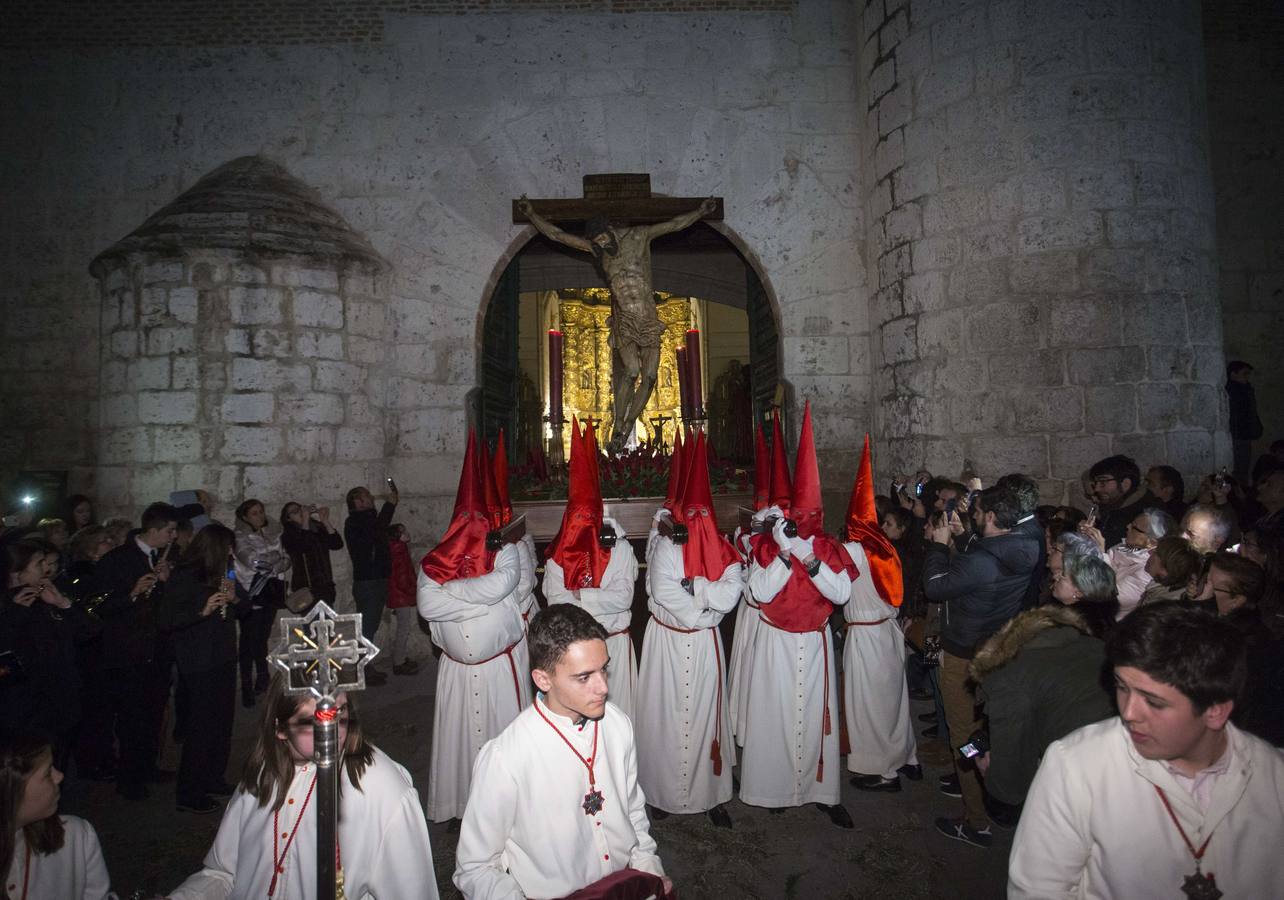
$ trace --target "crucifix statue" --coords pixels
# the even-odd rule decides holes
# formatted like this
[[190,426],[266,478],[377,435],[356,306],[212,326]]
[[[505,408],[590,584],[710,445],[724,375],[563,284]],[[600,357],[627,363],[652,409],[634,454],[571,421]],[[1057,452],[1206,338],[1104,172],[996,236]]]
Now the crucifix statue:
[[342,750],[338,742],[337,701],[340,694],[363,690],[365,686],[365,666],[379,653],[378,648],[362,635],[360,614],[337,615],[325,602],[318,602],[306,616],[281,618],[281,640],[269,656],[270,661],[284,673],[287,694],[309,693],[317,698],[314,720],[314,762],[317,767],[316,795],[317,839],[317,897],[343,899],[343,875],[336,847],[338,812],[338,779]]
[[[656,384],[663,326],[656,311],[652,281],[651,242],[658,237],[685,229],[704,217],[720,217],[720,202],[710,196],[693,207],[694,200],[650,197],[649,176],[585,176],[585,201],[528,200],[524,195],[516,202],[515,221],[528,221],[549,239],[591,255],[610,286],[612,310],[608,323],[612,360],[612,433],[609,446],[617,452],[624,447]],[[554,218],[564,221],[585,221],[583,237],[572,234],[552,223]],[[674,216],[674,206],[686,210]],[[536,202],[546,214],[536,213]],[[640,180],[645,180],[645,188],[639,190]],[[590,195],[594,187],[599,195]]]

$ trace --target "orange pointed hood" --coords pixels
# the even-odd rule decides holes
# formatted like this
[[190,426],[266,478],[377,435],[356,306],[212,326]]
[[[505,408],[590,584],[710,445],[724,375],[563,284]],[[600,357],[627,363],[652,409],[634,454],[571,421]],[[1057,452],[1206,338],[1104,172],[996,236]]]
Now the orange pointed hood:
[[489,513],[485,497],[485,481],[481,468],[481,460],[475,433],[470,430],[451,521],[439,544],[422,559],[421,566],[427,576],[440,584],[459,578],[475,577],[491,572],[495,555],[486,548],[486,536],[491,529]]
[[546,552],[546,558],[554,561],[562,568],[565,587],[569,590],[599,586],[609,560],[609,551],[600,546],[598,536],[602,526],[603,508],[598,480],[596,456],[591,455],[591,431],[581,434],[577,422],[573,416],[571,436],[571,454],[569,466],[568,498],[560,528]]
[[865,552],[874,585],[880,597],[892,606],[899,607],[903,600],[903,586],[902,567],[899,555],[880,527],[876,509],[869,436],[867,434],[846,517],[846,536],[848,541],[859,543]]
[[792,486],[780,417],[778,410],[773,413],[773,437],[771,451],[771,472],[769,484],[769,505],[776,505],[787,513],[791,504]]

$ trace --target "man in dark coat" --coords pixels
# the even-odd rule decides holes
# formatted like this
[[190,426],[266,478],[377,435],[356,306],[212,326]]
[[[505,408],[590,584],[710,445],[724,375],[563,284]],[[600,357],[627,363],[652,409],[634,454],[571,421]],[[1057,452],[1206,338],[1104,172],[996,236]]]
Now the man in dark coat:
[[1254,389],[1249,380],[1254,368],[1246,362],[1235,360],[1227,364],[1227,381],[1225,387],[1229,402],[1229,429],[1232,440],[1234,475],[1241,484],[1246,484],[1249,480],[1253,441],[1262,437],[1263,426],[1258,414]]
[[[362,634],[372,641],[378,629],[387,600],[388,582],[391,572],[391,559],[387,535],[399,498],[398,493],[389,479],[389,491],[385,503],[376,515],[372,493],[364,486],[351,489],[347,495],[348,516],[344,525],[344,538],[352,563],[352,589],[355,606],[362,617]],[[368,664],[365,671],[367,685],[377,686],[386,683],[387,676]]]
[[[140,530],[130,532],[123,544],[102,556],[94,571],[90,593],[103,599],[96,609],[104,624],[102,667],[119,745],[118,792],[129,800],[147,797],[146,781],[155,779],[164,709],[168,699],[173,658],[168,634],[157,628],[157,612],[171,568],[164,554],[175,539],[178,514],[170,504],[154,503],[144,511]],[[110,731],[101,738],[110,740]]]

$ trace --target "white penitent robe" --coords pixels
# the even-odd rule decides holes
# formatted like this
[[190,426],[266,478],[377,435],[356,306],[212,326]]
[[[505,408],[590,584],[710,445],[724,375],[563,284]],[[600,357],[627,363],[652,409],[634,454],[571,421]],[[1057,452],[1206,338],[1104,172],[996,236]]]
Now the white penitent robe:
[[521,561],[521,568],[517,593],[519,610],[521,614],[524,628],[528,628],[530,619],[537,610],[537,601],[535,589],[537,582],[537,571],[538,557],[533,536],[528,531],[517,545]]
[[78,817],[65,815],[60,817],[64,827],[64,842],[62,847],[48,854],[33,852],[28,856],[24,831],[20,828],[15,834],[14,851],[7,878],[8,897],[18,900],[25,897],[34,900],[106,900],[116,897],[110,891],[110,881],[96,832],[90,823]]
[[[239,788],[229,803],[212,846],[204,859],[204,868],[168,894],[169,900],[255,900],[269,896],[276,852],[280,869],[272,900],[313,900],[316,896],[316,864],[315,765],[297,766],[284,803],[274,814],[271,801],[264,806]],[[434,900],[438,897],[429,836],[419,798],[408,772],[377,748],[372,761],[360,778],[360,788],[353,786],[344,767],[340,775],[338,842],[346,896],[352,900]],[[279,834],[295,834],[287,850]]]
[[[718,626],[723,616],[735,606],[743,583],[743,569],[738,562],[728,565],[717,582],[696,576],[691,595],[681,585],[684,575],[683,549],[667,538],[660,538],[653,549],[647,579],[651,617],[646,628],[634,718],[638,733],[639,781],[651,805],[672,813],[700,813],[732,798],[731,770],[735,760],[725,679],[725,658]],[[716,774],[712,752],[716,742],[721,770]]]
[[847,626],[843,651],[844,704],[850,749],[846,765],[851,772],[894,778],[902,765],[917,764],[916,742],[911,722],[905,671],[906,652],[903,633],[896,623],[897,610],[880,597],[870,576],[865,554],[860,543],[850,542],[844,545],[861,575],[851,583],[850,599],[843,609]]
[[[753,646],[760,621],[758,604],[754,602],[747,581],[743,584],[740,602],[736,613],[732,644],[728,664],[728,693],[733,731],[737,744],[743,745],[745,725],[747,721],[749,699],[748,674],[752,666]],[[748,534],[741,534],[737,527],[734,543],[742,559],[748,560]]]
[[479,577],[454,580],[441,585],[419,572],[417,598],[418,613],[429,622],[433,641],[444,651],[438,662],[427,807],[429,818],[436,822],[461,817],[467,801],[473,762],[482,745],[503,730],[530,701],[528,649],[516,594],[522,561],[517,545],[508,544],[496,554],[492,571]]
[[[834,805],[841,799],[836,669],[829,627],[806,633],[787,632],[761,621],[755,640],[749,686],[754,701],[748,708],[741,768],[741,801],[752,805],[775,808],[815,803]],[[789,568],[779,557],[764,569],[751,560],[748,580],[753,597],[763,608],[761,614],[770,618],[770,603],[776,600],[789,578]],[[847,602],[850,592],[850,578],[823,565],[811,580],[825,599],[837,606]],[[796,539],[792,553],[800,559],[810,554],[811,539]],[[831,722],[830,734],[823,733],[826,708]]]
[[579,600],[565,585],[564,571],[554,559],[548,559],[545,564],[543,591],[548,603],[575,603],[589,612],[608,633],[607,648],[610,660],[609,671],[610,700],[627,715],[633,716],[637,674],[637,668],[630,631],[631,613],[638,568],[637,560],[625,536],[625,529],[610,517],[603,520],[614,529],[617,539],[602,577],[600,587],[579,588]]
[[[479,753],[474,773],[474,787],[460,831],[453,881],[467,900],[510,900],[563,897],[626,867],[664,876],[645,810],[646,800],[638,783],[633,726],[629,719],[610,702],[598,724],[596,756],[593,751],[594,723],[589,721],[581,728],[551,711],[540,697]],[[579,757],[594,757],[594,787],[604,796],[601,811],[589,816],[581,806],[589,789],[588,769]]]

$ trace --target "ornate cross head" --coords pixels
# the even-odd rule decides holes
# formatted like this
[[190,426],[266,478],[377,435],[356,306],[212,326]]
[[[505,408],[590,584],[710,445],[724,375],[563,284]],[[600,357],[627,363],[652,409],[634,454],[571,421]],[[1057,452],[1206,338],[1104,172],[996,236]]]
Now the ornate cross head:
[[287,676],[287,693],[296,694],[307,692],[318,698],[334,700],[339,693],[365,690],[365,666],[378,655],[379,649],[361,634],[361,616],[357,614],[339,615],[324,602],[317,602],[311,611],[304,617],[287,617],[280,620],[281,640],[269,655],[269,660]]

